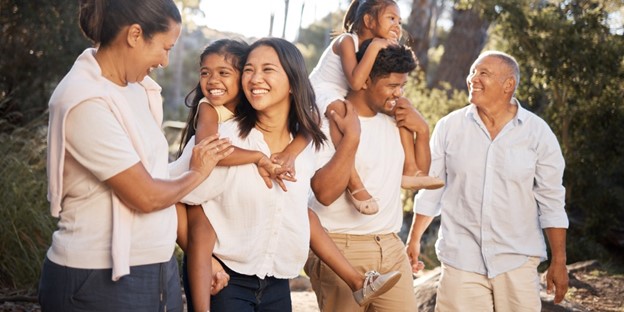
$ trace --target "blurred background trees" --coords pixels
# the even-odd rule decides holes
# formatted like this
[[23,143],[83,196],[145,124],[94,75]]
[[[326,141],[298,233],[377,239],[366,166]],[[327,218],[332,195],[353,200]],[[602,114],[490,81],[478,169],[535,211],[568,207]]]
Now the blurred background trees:
[[70,68],[77,55],[90,43],[82,36],[77,24],[77,1],[66,2],[61,0],[39,1],[24,1],[0,0],[0,115],[3,121],[0,129],[9,126],[21,126],[38,117],[46,110],[48,100],[54,87],[60,79]]
[[[616,267],[624,261],[624,133],[624,5],[621,0],[399,0],[404,14],[405,43],[413,48],[421,63],[405,93],[433,126],[441,116],[466,104],[466,78],[471,62],[485,49],[496,49],[515,55],[521,66],[521,81],[517,96],[523,105],[546,120],[558,136],[567,163],[564,181],[567,192],[567,209],[571,222],[568,239],[568,262],[597,258]],[[47,102],[55,86],[70,68],[77,55],[90,44],[81,35],[77,25],[77,2],[0,0],[0,109],[1,183],[0,219],[4,222],[0,228],[0,284],[12,287],[31,287],[36,284],[40,262],[48,245],[55,221],[48,216],[45,178],[45,134]],[[197,84],[197,67],[201,50],[211,41],[222,37],[237,38],[250,42],[254,39],[231,33],[224,33],[194,24],[193,16],[202,16],[198,0],[178,1],[183,12],[185,28],[172,53],[169,69],[154,72],[154,77],[163,87],[166,119],[185,120],[188,111],[183,104],[184,96]],[[306,58],[307,69],[312,69],[334,33],[340,31],[344,12],[337,11],[300,30],[295,42]],[[436,261],[431,245],[437,232],[432,227],[425,252],[433,265]],[[411,219],[412,192],[404,192],[407,224]]]

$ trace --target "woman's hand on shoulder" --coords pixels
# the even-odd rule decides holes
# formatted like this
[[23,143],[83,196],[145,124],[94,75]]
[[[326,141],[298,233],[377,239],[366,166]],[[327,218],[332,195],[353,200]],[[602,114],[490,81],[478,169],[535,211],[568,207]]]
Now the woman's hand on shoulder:
[[213,134],[202,140],[193,147],[193,151],[190,162],[189,170],[197,172],[203,177],[207,177],[219,161],[231,154],[234,150],[229,139],[227,138],[219,138],[219,134]]

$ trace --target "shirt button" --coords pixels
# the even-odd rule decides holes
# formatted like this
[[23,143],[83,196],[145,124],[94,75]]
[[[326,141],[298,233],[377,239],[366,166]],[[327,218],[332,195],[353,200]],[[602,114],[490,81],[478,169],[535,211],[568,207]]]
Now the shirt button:
[[378,242],[382,240],[381,239],[380,237],[376,235],[375,238]]

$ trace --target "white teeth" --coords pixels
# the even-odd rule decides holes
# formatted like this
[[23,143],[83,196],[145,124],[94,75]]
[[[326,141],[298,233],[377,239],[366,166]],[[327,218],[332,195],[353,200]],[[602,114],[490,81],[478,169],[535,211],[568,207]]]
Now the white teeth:
[[223,95],[225,94],[225,90],[221,89],[213,89],[209,90],[209,92],[211,95],[217,95],[215,96]]
[[264,94],[268,93],[268,90],[264,89],[252,89],[252,94]]
[[152,73],[151,72],[156,69],[161,69],[164,67],[160,64],[156,67],[151,67],[148,69],[148,73]]

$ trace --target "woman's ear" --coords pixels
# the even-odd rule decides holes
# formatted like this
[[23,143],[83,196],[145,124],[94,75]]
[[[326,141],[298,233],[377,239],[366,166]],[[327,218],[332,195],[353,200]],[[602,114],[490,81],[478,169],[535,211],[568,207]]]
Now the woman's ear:
[[142,39],[143,34],[142,33],[142,29],[140,25],[138,24],[133,24],[128,27],[127,39],[127,43],[132,47],[136,47],[136,46],[141,38]]

